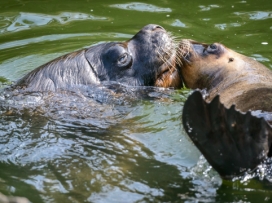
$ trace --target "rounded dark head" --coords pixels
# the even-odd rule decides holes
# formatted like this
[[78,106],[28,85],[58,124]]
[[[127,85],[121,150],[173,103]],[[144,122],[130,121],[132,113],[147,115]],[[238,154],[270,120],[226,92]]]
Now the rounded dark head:
[[201,89],[208,88],[216,84],[222,80],[222,76],[221,72],[232,71],[230,70],[234,69],[239,66],[237,63],[239,61],[238,58],[243,56],[227,48],[223,45],[219,43],[214,43],[210,44],[202,43],[191,40],[182,40],[179,45],[178,52],[178,57],[181,62],[181,66],[180,70],[185,84],[188,88],[196,89],[197,88]]

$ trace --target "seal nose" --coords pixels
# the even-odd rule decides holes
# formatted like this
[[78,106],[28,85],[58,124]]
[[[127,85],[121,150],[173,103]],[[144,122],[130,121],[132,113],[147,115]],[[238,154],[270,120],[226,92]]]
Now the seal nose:
[[153,25],[152,31],[159,30],[164,30],[165,32],[165,30],[162,26],[158,25]]
[[165,31],[165,30],[162,26],[154,24],[148,24],[150,25],[146,25],[143,29],[143,30],[152,31],[162,30]]

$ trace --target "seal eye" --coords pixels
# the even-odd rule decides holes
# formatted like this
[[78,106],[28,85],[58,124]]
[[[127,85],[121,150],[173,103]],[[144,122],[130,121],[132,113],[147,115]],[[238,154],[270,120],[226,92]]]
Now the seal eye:
[[211,50],[212,48],[213,50],[217,49],[217,48],[216,44],[212,44],[209,46]]
[[128,54],[126,53],[125,53],[119,57],[118,62],[120,64],[125,64],[128,58]]
[[123,68],[127,67],[126,68],[130,66],[132,62],[132,59],[131,54],[130,56],[127,52],[122,54],[121,55],[118,59],[117,62],[118,67],[123,67]]
[[216,44],[212,44],[208,46],[207,51],[207,52],[212,53],[216,52],[218,50],[218,46]]
[[112,69],[112,68],[116,67],[117,68],[127,68],[131,65],[132,61],[132,55],[128,52],[127,47],[126,47],[122,44],[117,43],[112,45],[108,48],[103,55],[103,62],[104,64],[108,64],[108,67]]

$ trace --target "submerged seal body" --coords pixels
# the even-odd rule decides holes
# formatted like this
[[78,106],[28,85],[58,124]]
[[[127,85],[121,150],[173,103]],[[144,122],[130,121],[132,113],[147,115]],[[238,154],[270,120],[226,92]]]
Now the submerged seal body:
[[140,86],[180,87],[181,83],[178,70],[175,67],[175,44],[169,34],[161,26],[151,24],[142,28],[136,35],[126,42],[111,42],[100,44],[62,56],[35,69],[17,82],[14,87],[22,87],[28,91],[55,91],[58,89],[65,89],[74,85],[82,85],[99,84],[105,81],[115,81],[125,85]]
[[210,45],[190,40],[184,40],[180,43],[179,52],[179,58],[181,62],[181,74],[185,85],[189,88],[203,90],[193,92],[188,98],[184,105],[182,119],[184,128],[189,136],[208,161],[218,172],[222,177],[227,179],[242,175],[249,170],[253,170],[264,160],[272,155],[272,129],[269,123],[272,124],[272,72],[262,64],[250,58],[236,52],[219,43],[215,43]]

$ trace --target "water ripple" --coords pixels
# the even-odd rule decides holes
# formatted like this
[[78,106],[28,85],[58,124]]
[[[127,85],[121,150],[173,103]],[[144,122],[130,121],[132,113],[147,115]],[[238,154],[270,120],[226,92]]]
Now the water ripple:
[[233,27],[239,27],[245,23],[227,23],[229,24],[224,23],[222,24],[215,24],[215,27],[221,30],[223,30]]
[[56,22],[60,24],[65,24],[73,21],[86,20],[105,20],[103,21],[108,20],[108,19],[109,18],[96,16],[84,13],[63,12],[58,15],[51,15],[36,13],[30,13],[20,12],[18,16],[11,16],[13,17],[7,16],[0,16],[1,17],[0,22],[2,29],[0,29],[0,33],[10,32],[14,32],[23,30],[30,29],[33,27],[45,26],[53,22]]
[[172,26],[177,27],[186,27],[186,25],[182,22],[180,20],[176,19],[176,21],[175,19],[173,23],[171,23]]
[[173,11],[169,8],[164,8],[155,6],[151,4],[141,3],[135,2],[131,2],[133,3],[121,4],[114,4],[109,6],[112,7],[127,10],[132,10],[144,12],[171,12]]
[[133,35],[131,35],[120,33],[104,33],[106,34],[100,33],[79,33],[75,34],[60,34],[46,35],[39,37],[32,38],[26,39],[3,43],[0,46],[0,50],[5,49],[22,46],[34,43],[36,43],[48,41],[56,41],[64,39],[72,38],[76,37],[97,36],[104,36],[102,35],[109,36],[115,38],[129,38]]
[[201,5],[198,7],[202,10],[200,11],[210,11],[212,9],[216,8],[220,8],[221,6],[215,4],[213,5],[209,5],[207,6]]
[[249,18],[251,20],[264,20],[272,18],[272,12],[270,11],[256,11],[252,12],[236,12],[233,14],[240,16]]

